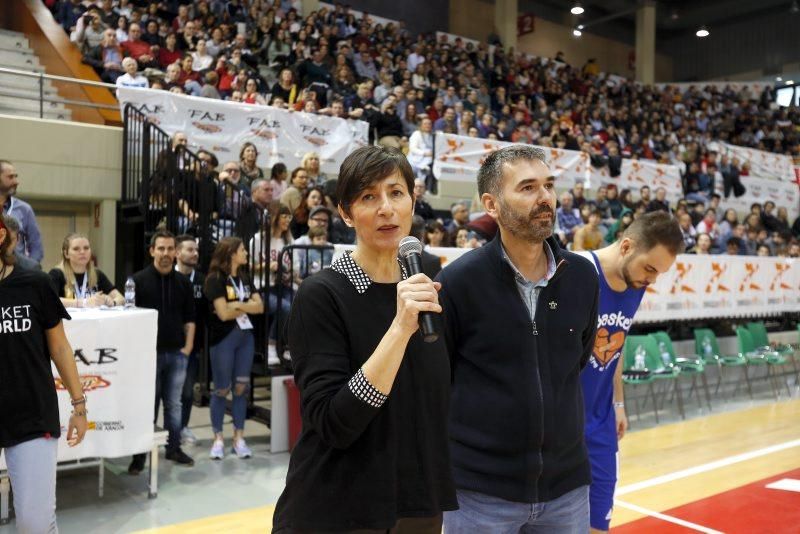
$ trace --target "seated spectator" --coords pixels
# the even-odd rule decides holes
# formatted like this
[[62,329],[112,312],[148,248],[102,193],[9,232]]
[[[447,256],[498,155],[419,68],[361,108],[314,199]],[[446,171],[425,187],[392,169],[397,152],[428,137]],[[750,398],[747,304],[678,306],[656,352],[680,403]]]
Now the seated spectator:
[[104,38],[104,32],[108,27],[102,20],[99,10],[96,6],[91,6],[85,14],[77,21],[75,31],[71,34],[70,38],[79,48],[82,53],[85,53],[92,48],[99,46]]
[[269,224],[270,211],[277,209],[277,203],[274,202],[274,189],[271,182],[263,178],[258,178],[251,183],[251,195],[252,203],[249,204],[242,213],[236,227],[236,234],[241,236],[244,242],[249,244],[254,236],[259,232],[264,230]]
[[640,206],[646,210],[649,205],[651,201],[651,192],[650,187],[645,185],[640,188],[640,200],[634,204],[634,210]]
[[137,62],[133,57],[127,57],[122,60],[122,67],[126,73],[117,77],[115,83],[117,87],[149,88],[149,81],[143,76],[137,74],[138,67]]
[[245,91],[243,95],[242,101],[248,104],[252,104],[267,105],[266,101],[262,95],[258,91],[258,86],[257,81],[253,78],[249,78],[245,85]]
[[605,239],[606,242],[611,243],[617,241],[622,234],[633,221],[633,211],[626,208],[621,213],[620,218],[614,223],[610,227]]
[[87,50],[83,57],[83,62],[92,66],[104,82],[114,84],[119,77],[123,75],[125,71],[122,66],[122,52],[117,40],[116,32],[111,29],[106,29],[103,34],[103,39],[100,44]]
[[761,257],[768,257],[772,256],[772,252],[770,248],[767,244],[761,244],[757,246],[756,256]]
[[232,235],[236,222],[246,210],[250,203],[249,190],[241,180],[241,173],[239,161],[229,161],[223,167],[223,171],[219,173],[218,182],[218,199],[219,213],[215,235],[218,240]]
[[581,226],[575,231],[572,251],[581,251],[586,250],[588,251],[600,249],[604,244],[604,238],[605,232],[600,230],[601,216],[599,210],[593,209],[589,215],[587,224]]
[[438,132],[440,131],[446,133],[457,133],[458,129],[458,126],[456,122],[456,117],[455,110],[450,107],[446,108],[442,117],[436,120],[433,126],[434,131]]
[[711,250],[713,241],[709,235],[705,233],[700,233],[697,237],[697,242],[695,248],[691,251],[688,252],[699,255],[707,255],[711,254]]
[[698,233],[704,233],[709,235],[713,241],[717,240],[720,236],[720,229],[718,224],[716,221],[716,211],[712,208],[710,208],[705,211],[704,217],[697,226],[696,229]]
[[556,216],[562,235],[560,236],[562,243],[566,244],[572,241],[575,233],[582,223],[579,211],[573,207],[573,198],[571,192],[563,192],[560,198],[561,205],[556,211]]
[[183,51],[178,48],[177,43],[177,35],[174,33],[169,33],[164,39],[164,46],[159,48],[158,53],[158,65],[163,70],[167,69],[168,66],[181,60],[183,56]]
[[62,256],[57,266],[49,272],[54,287],[65,307],[84,307],[117,306],[124,304],[124,298],[108,279],[105,274],[94,266],[91,248],[88,238],[82,234],[73,233],[66,236],[62,244]]
[[264,178],[264,172],[257,164],[257,160],[259,153],[255,145],[250,142],[245,142],[240,150],[239,159],[239,163],[242,176],[242,182],[246,187],[250,187],[255,180]]
[[632,211],[635,209],[637,202],[636,204],[633,200],[632,192],[628,189],[624,189],[620,191],[619,200],[623,207],[623,209],[627,209]]
[[607,188],[607,194],[608,206],[610,214],[609,218],[614,219],[618,219],[624,207],[620,199],[616,185],[610,184]]
[[414,211],[415,215],[421,216],[425,222],[435,219],[435,214],[431,205],[426,201],[424,197],[427,191],[425,180],[418,177],[415,181],[414,191],[415,199]]
[[[294,254],[294,265],[295,279],[298,284],[307,277],[316,273],[325,268],[329,267],[333,259],[334,250],[332,245],[328,240],[328,232],[327,228],[321,227],[311,227],[303,237],[309,240],[307,244],[317,247],[331,247],[326,250],[311,249],[306,251],[296,250]],[[294,244],[297,245],[301,244],[298,239]],[[323,207],[318,207],[317,209],[328,209]]]
[[209,52],[207,46],[207,41],[204,39],[199,39],[196,46],[196,50],[191,53],[192,61],[192,70],[199,72],[204,71],[209,69],[213,66],[214,58]]
[[288,208],[290,216],[300,206],[303,196],[308,186],[308,175],[306,170],[301,167],[297,167],[292,171],[290,184],[280,197],[280,202]]
[[776,207],[775,203],[771,201],[766,201],[763,206],[763,209],[760,215],[762,225],[768,232],[775,232],[783,229],[781,222],[773,213]]
[[741,250],[743,246],[742,240],[737,237],[730,237],[726,242],[725,254],[730,255],[741,255]]
[[382,146],[401,149],[401,139],[404,135],[402,123],[400,117],[396,114],[397,108],[395,102],[388,97],[381,106],[381,111],[369,118],[370,126],[375,129],[378,142]]
[[291,69],[286,68],[281,70],[278,80],[271,88],[272,98],[279,97],[287,104],[291,106],[295,104],[300,94],[299,88],[294,81],[294,76]]
[[469,211],[465,202],[456,202],[452,204],[450,209],[452,218],[445,226],[445,230],[449,236],[449,241],[454,242],[456,232],[460,228],[465,228],[469,221]]
[[293,214],[292,223],[290,230],[295,240],[308,232],[310,213],[317,207],[324,206],[324,191],[319,187],[310,187],[305,191],[300,204]]
[[585,185],[581,180],[577,180],[573,186],[571,190],[572,198],[572,204],[574,208],[580,210],[587,201],[584,195],[584,189]]
[[670,212],[669,203],[666,199],[666,189],[662,187],[656,188],[655,199],[651,200],[647,206],[647,212],[659,211]]
[[447,233],[442,223],[437,220],[435,220],[428,223],[425,230],[425,244],[430,247],[444,247],[449,246],[449,241],[447,238]]
[[154,47],[148,43],[141,40],[141,28],[138,24],[132,23],[129,27],[129,39],[121,45],[125,56],[130,57],[136,60],[138,64],[142,69],[151,68],[158,68],[159,66],[154,53]]
[[270,182],[273,187],[273,194],[275,198],[280,198],[288,187],[288,170],[285,164],[281,163],[276,163],[272,168],[270,172]]
[[204,74],[204,83],[200,91],[200,96],[205,98],[220,99],[222,98],[218,90],[219,77],[216,71],[210,70]]
[[695,227],[692,223],[691,216],[687,213],[683,213],[678,218],[685,245],[685,250],[691,250],[696,244],[696,240],[697,232]]
[[327,175],[321,172],[320,165],[320,157],[318,153],[313,151],[305,153],[301,161],[301,166],[306,172],[308,179],[308,184],[311,186],[322,186],[328,179]]

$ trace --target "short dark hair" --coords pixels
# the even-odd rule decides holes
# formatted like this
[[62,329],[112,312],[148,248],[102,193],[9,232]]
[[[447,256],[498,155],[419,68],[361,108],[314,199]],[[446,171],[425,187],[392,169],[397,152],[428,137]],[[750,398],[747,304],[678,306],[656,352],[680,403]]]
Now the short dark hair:
[[423,217],[419,215],[414,215],[412,219],[412,223],[410,233],[410,235],[416,237],[424,242],[425,231],[427,226]]
[[150,242],[150,247],[155,247],[156,241],[160,238],[164,238],[171,239],[175,242],[175,235],[171,232],[165,229],[157,229],[151,237]]
[[503,177],[503,168],[504,164],[511,164],[521,160],[531,161],[536,160],[546,164],[546,158],[544,150],[527,145],[513,145],[493,152],[486,159],[481,166],[478,172],[478,188],[479,194],[489,193],[496,196],[499,195],[501,189],[500,185]]
[[672,255],[677,255],[685,251],[685,243],[682,232],[677,219],[667,212],[657,211],[644,214],[635,219],[623,233],[622,238],[631,238],[642,251],[648,251],[659,245],[663,245]]
[[196,243],[197,241],[196,237],[192,235],[188,234],[181,234],[175,238],[176,248],[176,249],[181,247],[180,246],[184,243],[188,241],[192,241]]
[[357,149],[347,156],[340,167],[336,195],[339,200],[339,205],[344,212],[349,214],[351,207],[361,192],[395,172],[399,172],[404,180],[412,203],[413,203],[414,173],[406,158],[401,151],[395,148],[376,146],[365,146]]

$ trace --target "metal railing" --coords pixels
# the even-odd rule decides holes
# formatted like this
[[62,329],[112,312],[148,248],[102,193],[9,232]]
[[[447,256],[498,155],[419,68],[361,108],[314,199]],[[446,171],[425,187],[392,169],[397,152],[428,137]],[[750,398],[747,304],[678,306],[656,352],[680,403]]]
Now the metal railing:
[[[61,104],[65,105],[119,111],[119,107],[115,105],[68,99],[52,96],[45,94],[45,81],[49,81],[108,89],[112,92],[116,90],[116,86],[112,84],[54,75],[49,75],[42,72],[37,72],[0,67],[0,95],[39,102],[39,117],[44,119],[45,103]],[[34,79],[38,79],[38,93],[24,94],[9,91],[2,88],[2,79],[7,76],[15,76]]]

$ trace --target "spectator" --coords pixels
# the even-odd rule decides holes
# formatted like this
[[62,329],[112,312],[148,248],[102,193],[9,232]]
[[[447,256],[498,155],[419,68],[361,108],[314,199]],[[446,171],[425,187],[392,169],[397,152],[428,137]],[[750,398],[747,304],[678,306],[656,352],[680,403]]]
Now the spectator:
[[280,197],[280,202],[288,208],[290,216],[298,208],[301,203],[303,195],[308,187],[308,175],[306,170],[301,167],[293,169],[291,176],[291,183]]
[[692,253],[699,255],[707,255],[711,254],[711,250],[713,242],[711,238],[708,234],[704,233],[699,233],[697,237],[696,245]]
[[287,105],[291,106],[295,104],[299,96],[299,90],[294,81],[294,76],[291,69],[286,68],[281,70],[278,81],[273,86],[271,92],[273,98],[280,97]]
[[722,221],[721,220],[719,224],[720,234],[727,237],[727,234],[729,234],[734,226],[734,225],[738,224],[738,217],[735,209],[730,208],[725,210]]
[[662,211],[670,213],[669,203],[666,199],[666,189],[662,187],[657,187],[655,195],[655,199],[651,200],[647,205],[647,212]]
[[217,88],[219,81],[219,75],[214,71],[212,70],[205,73],[204,78],[204,83],[200,91],[200,96],[205,98],[220,99],[222,98]]
[[737,237],[729,237],[726,242],[726,254],[731,255],[741,255],[740,249],[744,246],[742,240]]
[[769,246],[765,244],[759,244],[757,250],[756,255],[759,257],[768,257],[772,256],[771,250]]
[[451,242],[454,241],[457,230],[461,228],[465,228],[469,220],[469,211],[466,202],[456,202],[452,204],[450,209],[452,218],[447,224],[445,228]]
[[571,192],[564,192],[561,196],[561,206],[556,210],[556,214],[559,226],[562,233],[561,239],[563,244],[572,242],[575,233],[582,224],[581,218],[578,209],[573,207],[573,198]]
[[79,307],[120,306],[124,304],[124,298],[101,270],[96,268],[93,262],[91,246],[88,239],[84,234],[72,233],[66,236],[62,244],[61,252],[62,256],[56,267],[49,272],[53,285],[64,307],[81,308]]
[[697,231],[695,227],[692,223],[691,217],[687,212],[679,216],[679,222],[685,245],[685,250],[690,250],[694,248],[696,244]]
[[433,158],[433,145],[432,122],[430,118],[426,117],[421,120],[419,129],[410,135],[409,142],[408,159],[417,178],[426,179],[432,170]]
[[611,225],[605,239],[606,243],[613,243],[619,239],[622,234],[634,220],[633,211],[626,208],[621,212],[619,219]]
[[[164,426],[169,431],[166,458],[182,465],[191,466],[195,463],[180,447],[181,417],[181,398],[189,356],[193,350],[195,323],[194,294],[191,283],[187,278],[173,270],[176,253],[174,235],[160,229],[151,238],[149,252],[154,261],[151,265],[133,275],[136,291],[136,304],[140,307],[158,310],[156,382],[155,408],[157,416],[159,404],[163,401],[164,411]],[[129,474],[138,475],[144,468],[145,454],[135,454],[128,469]]]
[[135,23],[129,25],[129,39],[122,44],[123,54],[128,57],[131,57],[137,61],[138,65],[144,68],[156,68],[159,66],[154,55],[154,49],[150,44],[141,40],[141,27]]
[[434,131],[438,132],[440,131],[446,133],[455,133],[459,130],[456,121],[456,115],[454,109],[450,107],[446,108],[442,117],[436,120],[433,126]]
[[273,187],[273,196],[276,198],[280,198],[288,186],[288,171],[286,165],[282,163],[276,163],[272,168],[270,172],[270,182]]
[[766,230],[770,232],[775,232],[783,229],[781,222],[773,213],[776,206],[774,202],[770,201],[766,201],[763,206],[763,210],[761,213],[761,223]]
[[733,158],[732,163],[727,155],[723,155],[720,164],[720,170],[723,180],[723,189],[725,198],[728,199],[732,191],[737,198],[741,196],[747,191],[740,180],[740,171],[738,165],[739,164],[738,159]]
[[415,200],[414,211],[415,215],[421,216],[426,223],[436,218],[433,208],[424,198],[427,191],[426,187],[425,180],[420,178],[416,178],[414,184],[414,196]]
[[240,165],[238,161],[230,161],[224,164],[223,169],[218,178],[218,204],[219,208],[216,233],[218,239],[231,235],[236,222],[249,204],[249,188],[242,183]]
[[584,183],[577,179],[571,191],[572,197],[572,203],[575,209],[580,210],[586,202],[586,199],[584,195]]
[[263,170],[258,166],[257,161],[259,154],[255,145],[250,142],[245,142],[240,150],[239,161],[242,177],[242,181],[245,187],[250,187],[255,180],[264,178]]
[[19,223],[15,218],[8,215],[0,213],[0,222],[4,221],[5,227],[8,232],[9,239],[5,247],[6,251],[6,257],[5,259],[6,265],[11,265],[13,260],[14,269],[40,271],[43,269],[39,263],[25,256],[18,256],[15,251],[18,241],[20,228]]
[[248,316],[264,314],[263,303],[246,271],[248,260],[247,250],[239,237],[227,237],[220,241],[214,250],[205,284],[205,295],[213,308],[208,320],[211,372],[215,389],[211,398],[210,414],[214,440],[210,453],[210,459],[221,460],[224,454],[223,420],[226,409],[226,399],[229,392],[233,389],[232,412],[234,424],[233,451],[239,459],[250,458],[252,453],[244,438],[244,429],[254,352],[253,324]]
[[0,159],[0,213],[13,217],[18,221],[19,228],[15,255],[27,257],[40,264],[44,256],[42,245],[41,236],[33,209],[28,203],[16,197],[17,189],[20,183],[19,176],[14,165],[9,161]]
[[447,237],[447,233],[442,223],[437,220],[435,220],[428,223],[425,230],[425,244],[430,247],[441,247],[450,246]]
[[137,74],[138,67],[137,62],[133,57],[127,57],[122,60],[122,67],[126,74],[117,77],[115,82],[117,87],[148,88],[149,84],[148,80],[144,76]]
[[[242,237],[243,241],[249,244],[254,236],[259,232],[268,227],[269,221],[270,211],[276,209],[274,202],[274,187],[271,181],[261,178],[256,178],[251,185],[251,197],[252,201],[243,212],[237,224],[237,228],[236,233]],[[254,252],[250,251],[252,257]]]
[[292,222],[290,230],[294,239],[296,239],[308,232],[309,224],[309,219],[311,211],[315,208],[323,205],[324,199],[324,191],[319,187],[310,187],[305,191],[300,204],[293,214]]
[[636,204],[633,200],[632,193],[629,189],[624,189],[620,192],[619,199],[624,209],[628,209],[632,211],[636,208]]
[[71,35],[71,39],[79,48],[83,53],[92,48],[99,46],[104,38],[104,33],[107,27],[103,22],[98,9],[92,5],[87,12],[77,21],[75,32]]
[[601,213],[594,208],[589,215],[588,223],[578,228],[575,233],[573,241],[573,251],[588,251],[600,249],[604,244],[604,236],[606,232],[600,231]]
[[649,205],[651,201],[651,192],[650,187],[645,185],[640,188],[640,200],[634,204],[634,210],[640,206],[644,207],[646,210]]
[[167,69],[167,67],[181,60],[183,53],[177,46],[177,36],[173,33],[169,33],[164,39],[164,46],[159,48],[158,53],[158,64],[161,69]]
[[308,179],[308,183],[312,186],[321,186],[329,179],[325,174],[321,172],[320,165],[320,157],[318,153],[313,151],[305,153],[301,161],[301,167],[306,170],[306,172]]
[[720,237],[720,228],[716,221],[716,211],[712,208],[708,208],[705,212],[704,218],[696,227],[698,233],[704,233],[709,235],[713,241]]
[[83,57],[83,62],[92,66],[104,82],[114,84],[116,81],[124,72],[122,65],[122,54],[121,49],[117,41],[116,33],[110,29],[106,29],[103,34],[103,39],[100,44],[87,50]]
[[618,219],[624,207],[621,201],[619,196],[619,192],[617,188],[613,183],[607,187],[607,193],[608,205],[610,214],[610,218],[614,219]]

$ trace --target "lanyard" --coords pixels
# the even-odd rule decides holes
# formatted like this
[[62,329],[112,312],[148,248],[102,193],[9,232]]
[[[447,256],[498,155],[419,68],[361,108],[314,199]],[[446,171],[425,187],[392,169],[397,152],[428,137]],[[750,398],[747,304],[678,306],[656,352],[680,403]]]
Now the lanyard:
[[74,284],[75,291],[75,295],[76,299],[81,299],[86,298],[88,291],[87,292],[88,275],[87,271],[84,275],[82,286],[79,288],[76,280]]
[[229,279],[233,287],[237,297],[240,302],[245,302],[246,298],[244,290],[244,285],[241,277],[238,286],[235,282],[232,276],[229,276]]
[[[193,283],[195,276],[195,272],[197,272],[193,269],[191,273],[188,277],[190,281],[191,282]],[[175,271],[180,272],[180,270],[176,264],[175,269]]]

